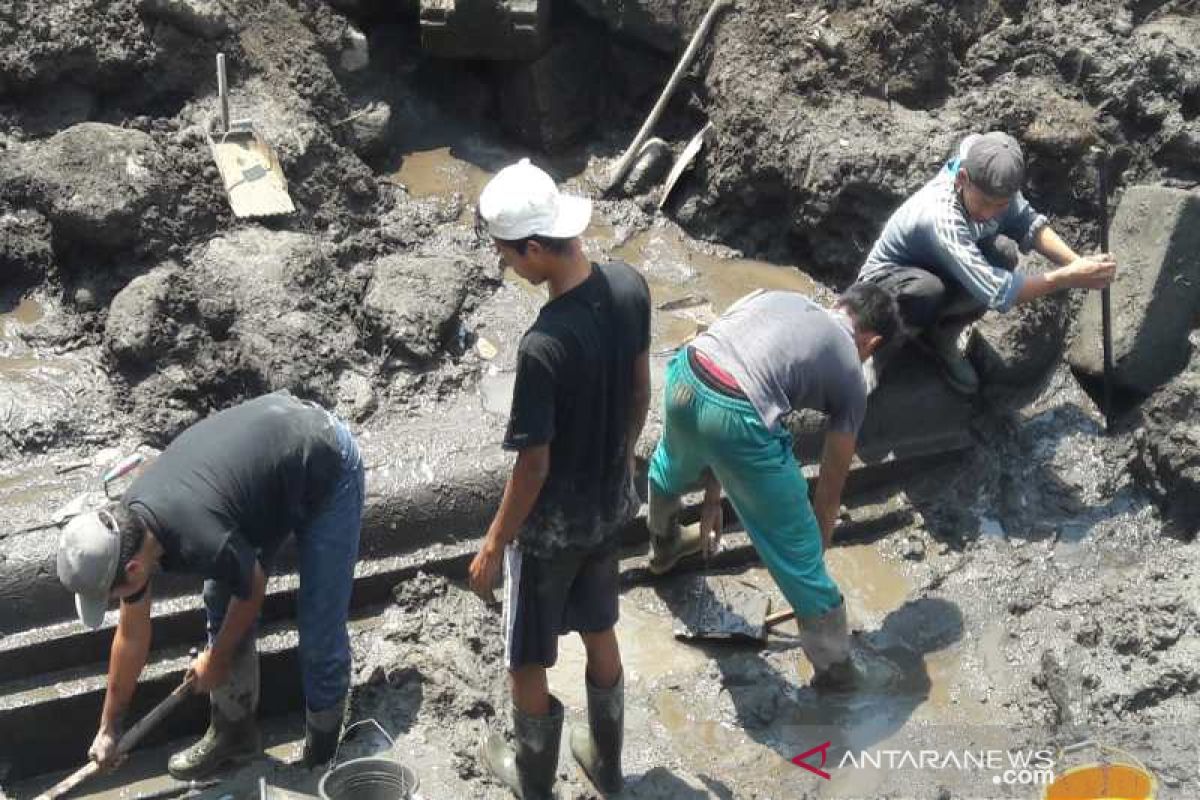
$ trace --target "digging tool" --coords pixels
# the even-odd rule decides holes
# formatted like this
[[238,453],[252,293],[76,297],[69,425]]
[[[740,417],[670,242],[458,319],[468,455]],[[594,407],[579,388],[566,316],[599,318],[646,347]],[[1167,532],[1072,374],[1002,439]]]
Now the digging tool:
[[287,182],[276,154],[267,142],[254,130],[252,120],[230,120],[225,54],[219,53],[216,57],[218,88],[221,112],[220,129],[214,138],[211,119],[207,125],[205,133],[213,159],[219,170],[234,215],[240,218],[264,217],[291,213],[296,210],[287,190]]
[[[1113,375],[1113,358],[1111,312],[1111,287],[1106,287],[1101,290],[1103,357],[1103,411],[1105,418],[1105,432],[1111,434],[1113,431],[1113,405],[1112,401]],[[1109,230],[1107,177],[1106,173],[1107,161],[1106,153],[1101,149],[1097,149],[1097,192],[1100,246],[1101,253],[1109,253]]]
[[713,129],[712,123],[709,122],[692,138],[672,168],[665,182],[657,208],[662,210],[679,179],[692,163]]
[[620,187],[671,98],[697,54],[717,14],[725,8],[733,6],[733,0],[714,0],[694,34],[689,44],[653,108],[632,142],[614,168],[610,176],[605,192],[610,195]]
[[[184,699],[191,694],[195,676],[189,672],[180,685],[122,736],[117,745],[117,755],[122,756],[128,754],[147,733],[163,719]],[[56,800],[69,792],[88,779],[102,771],[100,766],[95,760],[90,762],[34,799],[37,800]],[[193,649],[191,659],[195,659],[197,651]]]

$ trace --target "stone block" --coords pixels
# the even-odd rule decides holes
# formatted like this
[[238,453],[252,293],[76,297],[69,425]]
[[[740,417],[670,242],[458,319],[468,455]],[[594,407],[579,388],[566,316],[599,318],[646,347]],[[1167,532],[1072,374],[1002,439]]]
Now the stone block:
[[139,0],[138,11],[145,17],[161,20],[178,28],[183,31],[209,39],[218,39],[233,30],[230,18],[219,0]]
[[[1110,234],[1111,248],[1118,261],[1118,273],[1111,290],[1114,378],[1117,386],[1146,395],[1178,373],[1187,362],[1189,351],[1188,335],[1200,304],[1200,195],[1188,191],[1152,186],[1135,186],[1127,190],[1113,219]],[[1097,380],[1103,377],[1103,354],[1101,292],[1088,292],[1077,320],[1075,339],[1068,353],[1068,362],[1077,372]]]
[[420,25],[422,50],[439,58],[465,59],[524,60],[534,58],[543,51],[549,40],[550,0],[425,0],[420,0]]
[[[929,357],[909,346],[898,354],[888,368],[879,387],[871,394],[866,415],[860,432],[857,456],[864,463],[899,461],[966,449],[971,443],[969,427],[973,409],[971,400],[951,390]],[[789,416],[787,423],[794,437],[797,458],[805,465],[819,464],[824,434],[824,418],[818,414],[806,412]]]

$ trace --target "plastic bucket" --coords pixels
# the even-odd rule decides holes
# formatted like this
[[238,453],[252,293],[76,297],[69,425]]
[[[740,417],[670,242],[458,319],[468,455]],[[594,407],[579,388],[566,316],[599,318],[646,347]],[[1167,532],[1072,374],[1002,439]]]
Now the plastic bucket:
[[1043,795],[1044,800],[1154,800],[1157,795],[1157,781],[1153,774],[1134,756],[1118,749],[1090,742],[1083,742],[1060,751],[1060,764],[1062,755],[1088,748],[1095,748],[1104,754],[1116,756],[1119,760],[1115,761],[1105,760],[1076,766],[1062,772],[1047,786]]
[[411,769],[391,759],[378,757],[367,757],[348,761],[335,767],[322,777],[318,786],[318,793],[321,800],[408,800],[416,788],[417,780]]

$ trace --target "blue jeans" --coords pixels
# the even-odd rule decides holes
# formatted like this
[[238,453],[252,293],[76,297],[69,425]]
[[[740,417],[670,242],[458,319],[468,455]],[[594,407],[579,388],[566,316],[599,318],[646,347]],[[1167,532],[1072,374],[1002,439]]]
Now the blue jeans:
[[649,464],[650,492],[675,498],[694,488],[706,467],[710,468],[723,487],[764,564],[799,617],[820,616],[842,603],[840,591],[824,566],[821,533],[808,497],[806,478],[794,456],[790,433],[768,431],[750,401],[724,395],[703,383],[692,371],[685,347],[669,364],[664,392],[664,422],[662,436]]
[[[351,658],[347,625],[355,564],[357,560],[365,492],[364,466],[356,443],[346,424],[330,415],[335,428],[341,459],[341,472],[332,491],[322,507],[295,530],[299,558],[298,622],[300,645],[299,652],[306,707],[313,712],[323,711],[341,700],[349,688]],[[209,580],[204,583],[203,595],[207,614],[207,627],[210,646],[221,626],[232,594],[225,583]],[[259,557],[269,560],[270,553]]]

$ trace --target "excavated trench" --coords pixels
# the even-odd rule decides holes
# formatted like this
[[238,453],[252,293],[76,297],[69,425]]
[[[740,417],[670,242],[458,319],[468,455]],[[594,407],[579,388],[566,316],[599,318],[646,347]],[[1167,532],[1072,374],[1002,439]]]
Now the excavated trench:
[[[153,450],[208,411],[278,387],[324,402],[352,420],[368,465],[368,508],[354,598],[352,717],[377,720],[396,743],[362,731],[347,741],[344,757],[386,751],[418,770],[425,798],[505,797],[475,758],[480,735],[508,725],[498,615],[463,588],[463,576],[509,469],[500,445],[518,339],[545,295],[498,270],[494,253],[474,236],[472,198],[501,165],[531,154],[575,191],[593,195],[663,82],[700,5],[579,0],[561,14],[549,63],[564,79],[530,95],[533,67],[422,58],[412,9],[356,0],[288,3],[238,2],[213,19],[186,16],[188,4],[116,2],[109,14],[85,7],[0,45],[0,251],[5,274],[0,341],[0,793],[31,797],[82,760],[98,717],[110,628],[84,633],[54,575],[52,513],[98,487],[97,475],[135,446]],[[1136,753],[1158,777],[1162,799],[1200,796],[1196,738],[1200,618],[1193,543],[1166,537],[1155,503],[1127,465],[1144,462],[1157,417],[1129,417],[1120,436],[1103,437],[1093,403],[1058,362],[1074,306],[1054,302],[982,330],[972,347],[989,366],[986,398],[969,404],[948,393],[929,364],[912,354],[874,396],[830,567],[847,596],[858,648],[888,660],[898,675],[889,691],[831,699],[812,692],[791,623],[778,627],[765,646],[687,644],[673,637],[689,575],[654,581],[645,569],[645,527],[626,531],[619,633],[628,671],[626,770],[632,797],[1033,798],[1040,790],[990,771],[844,765],[843,754],[877,750],[1034,752],[1090,738]],[[764,3],[723,20],[657,131],[674,155],[708,119],[717,133],[661,214],[654,177],[635,179],[628,199],[601,199],[584,243],[595,259],[622,258],[642,269],[653,289],[656,385],[668,352],[747,290],[773,286],[831,299],[890,210],[935,168],[955,137],[984,123],[1018,131],[1030,147],[1031,197],[1076,239],[1091,233],[1084,117],[1094,112],[1122,178],[1186,186],[1194,177],[1197,29],[1169,3],[1125,3],[1111,13],[1084,3]],[[294,579],[285,553],[270,588],[260,635],[268,755],[198,795],[254,797],[259,782],[311,795],[321,774],[296,766],[300,700],[292,625]],[[210,58],[220,48],[232,56],[234,103],[278,149],[299,210],[292,218],[248,223],[231,218],[197,126],[216,110]],[[196,584],[177,580],[159,586],[154,649],[134,715],[171,691],[203,629]],[[196,700],[171,717],[127,767],[91,785],[97,797],[148,797],[184,791],[162,775],[167,753],[203,729],[204,705]],[[782,604],[743,535],[732,533],[710,573]],[[567,640],[550,682],[577,721],[584,706],[581,649]],[[836,743],[830,781],[790,761],[823,741]],[[565,755],[559,777],[567,797],[596,796]],[[815,462],[820,423],[796,420],[799,453]],[[351,69],[349,21],[365,31],[371,64]],[[531,131],[512,120],[540,109],[556,126]],[[659,426],[653,413],[638,454],[648,455]]]

